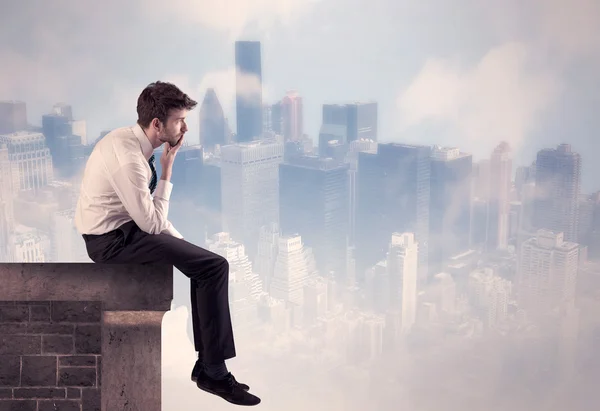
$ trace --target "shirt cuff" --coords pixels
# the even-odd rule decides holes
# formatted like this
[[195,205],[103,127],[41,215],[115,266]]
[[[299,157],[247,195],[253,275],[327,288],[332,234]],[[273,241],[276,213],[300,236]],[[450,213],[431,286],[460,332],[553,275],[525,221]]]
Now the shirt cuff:
[[172,182],[166,180],[160,179],[157,184],[156,190],[155,190],[154,194],[155,198],[156,196],[164,199],[168,201],[170,198],[173,186]]

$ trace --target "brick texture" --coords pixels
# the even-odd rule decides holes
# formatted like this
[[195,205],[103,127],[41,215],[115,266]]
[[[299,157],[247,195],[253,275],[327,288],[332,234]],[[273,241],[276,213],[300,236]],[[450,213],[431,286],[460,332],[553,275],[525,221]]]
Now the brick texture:
[[0,301],[0,411],[10,410],[29,411],[100,411],[101,326],[102,302],[93,301]]

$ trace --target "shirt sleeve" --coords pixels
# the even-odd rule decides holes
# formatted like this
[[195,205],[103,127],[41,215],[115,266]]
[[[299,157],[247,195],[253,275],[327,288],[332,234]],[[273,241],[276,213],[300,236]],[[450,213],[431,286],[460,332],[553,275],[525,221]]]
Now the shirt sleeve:
[[170,230],[175,233],[173,226],[167,219],[169,208],[169,200],[173,185],[170,181],[159,179],[153,199],[148,188],[149,182],[145,165],[139,162],[129,162],[122,165],[112,174],[113,184],[115,191],[128,213],[141,230],[150,234],[159,234],[166,230]]

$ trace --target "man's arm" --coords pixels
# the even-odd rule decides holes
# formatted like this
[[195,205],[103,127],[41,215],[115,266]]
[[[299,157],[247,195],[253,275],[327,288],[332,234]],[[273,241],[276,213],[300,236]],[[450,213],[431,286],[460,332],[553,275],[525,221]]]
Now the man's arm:
[[147,175],[147,170],[142,163],[136,162],[132,162],[124,164],[111,175],[114,189],[128,213],[141,230],[151,234],[158,234],[166,230],[174,230],[173,226],[167,219],[169,207],[169,201],[173,185],[170,181],[163,179],[158,180],[153,199],[148,188],[149,183]]

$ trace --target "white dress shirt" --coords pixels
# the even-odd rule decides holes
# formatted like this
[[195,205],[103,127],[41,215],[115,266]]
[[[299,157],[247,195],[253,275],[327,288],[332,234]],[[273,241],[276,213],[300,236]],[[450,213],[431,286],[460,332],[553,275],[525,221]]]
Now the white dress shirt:
[[164,233],[180,238],[184,238],[168,220],[169,200],[173,185],[170,181],[159,179],[152,198],[148,185],[152,174],[148,161],[154,150],[142,128],[137,124],[132,127],[125,127],[114,130],[103,137],[95,146],[86,164],[81,185],[81,189],[75,215],[75,226],[80,234],[103,234],[113,230],[132,219],[141,230],[150,234]]

